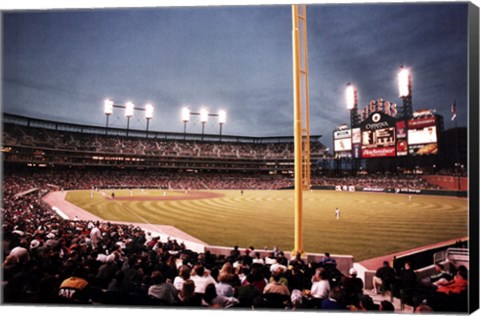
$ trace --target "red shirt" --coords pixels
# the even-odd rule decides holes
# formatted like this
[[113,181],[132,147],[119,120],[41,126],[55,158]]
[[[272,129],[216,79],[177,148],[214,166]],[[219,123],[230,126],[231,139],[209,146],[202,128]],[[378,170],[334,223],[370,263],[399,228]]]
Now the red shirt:
[[439,292],[449,294],[458,294],[467,289],[468,285],[468,281],[459,276],[455,276],[453,281],[454,282],[446,285],[442,285],[438,287],[437,292]]

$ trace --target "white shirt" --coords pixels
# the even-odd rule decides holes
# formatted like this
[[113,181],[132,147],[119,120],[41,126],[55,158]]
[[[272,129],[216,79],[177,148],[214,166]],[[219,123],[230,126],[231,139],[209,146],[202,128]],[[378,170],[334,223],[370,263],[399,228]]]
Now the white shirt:
[[256,258],[252,260],[252,264],[253,264],[255,263],[264,265],[265,263],[263,259],[261,258]]
[[288,268],[284,265],[277,263],[275,263],[270,266],[270,271],[273,272],[278,268],[282,268],[285,272],[287,269]]
[[277,263],[277,260],[274,258],[266,257],[265,260],[265,264],[270,265],[275,264],[273,263]]
[[179,291],[182,290],[183,286],[183,285],[185,281],[182,277],[178,276],[177,275],[174,279],[174,280],[173,284],[175,288]]
[[328,297],[330,290],[329,280],[321,280],[320,281],[314,282],[312,284],[311,291],[311,295],[316,298],[322,298],[320,299],[326,298]]
[[217,283],[213,277],[209,275],[207,276],[201,276],[195,275],[190,277],[190,279],[194,282],[195,286],[195,293],[199,293],[204,294],[205,292],[206,286],[211,283],[212,283],[216,285]]
[[91,231],[90,235],[92,246],[92,247],[96,247],[98,243],[102,238],[101,232],[99,228],[98,227],[94,227]]

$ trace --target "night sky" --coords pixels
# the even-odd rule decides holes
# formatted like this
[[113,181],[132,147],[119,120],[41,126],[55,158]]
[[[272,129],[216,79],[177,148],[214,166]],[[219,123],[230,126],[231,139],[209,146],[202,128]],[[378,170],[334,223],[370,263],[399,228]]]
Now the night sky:
[[[52,120],[100,126],[104,126],[103,101],[110,97],[117,105],[131,101],[139,108],[150,102],[154,105],[154,117],[150,122],[150,131],[184,132],[180,108],[187,106],[196,113],[204,106],[212,113],[227,110],[227,121],[222,134],[250,136],[293,136],[292,22],[290,5],[276,5],[220,6],[41,10],[3,11],[3,75],[2,110],[7,113]],[[402,64],[412,70],[413,109],[434,109],[445,118],[445,129],[454,127],[450,111],[451,104],[456,98],[458,126],[467,126],[468,48],[467,25],[468,3],[418,3],[341,4],[307,4],[310,104],[311,135],[324,135],[322,142],[331,147],[332,131],[340,124],[349,122],[349,113],[346,108],[345,87],[349,81],[357,87],[359,108],[365,107],[371,100],[380,98],[401,105],[402,101],[398,96],[397,74]],[[109,120],[109,127],[127,128],[123,110],[115,109]],[[143,112],[136,112],[130,123],[130,128],[144,130],[146,124]],[[187,128],[188,132],[201,133],[200,118],[192,116]],[[220,130],[216,118],[211,117],[205,128],[205,133],[217,134]]]

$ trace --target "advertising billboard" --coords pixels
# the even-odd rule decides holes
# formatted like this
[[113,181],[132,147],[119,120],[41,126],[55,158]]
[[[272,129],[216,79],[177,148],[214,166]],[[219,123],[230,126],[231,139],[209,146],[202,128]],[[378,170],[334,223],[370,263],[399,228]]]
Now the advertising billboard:
[[406,156],[408,153],[408,144],[406,140],[404,139],[399,139],[398,138],[396,147],[397,155],[398,156]]
[[405,138],[407,137],[407,133],[406,122],[402,120],[403,121],[397,121],[396,124],[396,134],[397,138]]
[[334,150],[335,152],[342,151],[351,151],[352,149],[352,145],[351,138],[346,138],[342,139],[335,139],[334,142]]
[[346,130],[335,131],[334,134],[334,139],[349,138],[351,138],[351,130],[349,129],[344,129]]
[[[397,131],[396,121],[390,116],[380,112],[376,112],[369,116],[361,125],[361,158],[369,158],[392,157],[396,157],[396,148],[397,144],[396,129]],[[353,156],[356,156],[355,152]]]
[[431,144],[411,145],[410,144],[408,148],[410,156],[411,155],[426,155],[437,154],[438,152],[438,144],[436,143],[431,143]]
[[352,131],[352,142],[353,144],[357,144],[361,143],[361,129],[359,128],[353,128]]
[[396,155],[395,147],[383,147],[381,148],[368,148],[362,149],[362,158],[371,158],[390,157],[395,157]]
[[412,155],[423,155],[438,154],[438,139],[437,120],[435,116],[429,116],[427,117],[422,117],[414,119],[408,121],[408,153]]
[[352,136],[351,129],[345,129],[343,130],[338,130],[334,132],[334,151],[337,152],[351,152],[352,148]]
[[408,132],[408,143],[411,145],[421,144],[436,143],[437,141],[437,133],[436,126],[429,126],[424,128],[416,129],[409,129]]

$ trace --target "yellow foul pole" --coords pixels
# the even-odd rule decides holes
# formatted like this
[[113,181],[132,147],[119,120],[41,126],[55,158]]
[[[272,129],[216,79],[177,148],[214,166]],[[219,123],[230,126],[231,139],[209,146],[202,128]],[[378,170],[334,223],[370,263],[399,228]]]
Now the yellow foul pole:
[[303,194],[302,181],[302,128],[301,105],[301,93],[300,89],[301,85],[300,78],[300,53],[298,21],[298,5],[292,5],[292,32],[293,60],[294,108],[294,160],[295,168],[294,172],[295,180],[295,195],[294,238],[294,245],[293,254],[299,253],[303,253],[302,223],[303,201],[302,192]]
[[306,5],[292,5],[292,39],[293,53],[294,113],[294,137],[295,173],[295,216],[294,229],[295,233],[293,254],[303,253],[303,232],[302,228],[303,212],[303,190],[310,190],[310,138],[309,115],[308,74],[308,60],[307,37],[306,12]]

